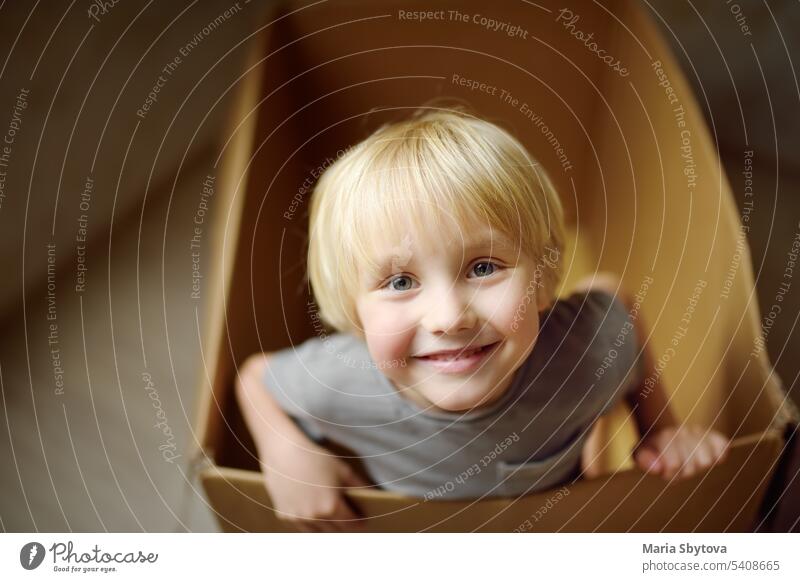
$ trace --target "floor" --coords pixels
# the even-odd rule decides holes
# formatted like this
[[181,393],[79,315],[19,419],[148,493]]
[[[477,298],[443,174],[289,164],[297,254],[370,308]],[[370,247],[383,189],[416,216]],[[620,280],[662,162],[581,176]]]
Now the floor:
[[[195,389],[199,357],[197,315],[202,306],[191,298],[192,266],[189,244],[203,180],[213,160],[202,158],[184,173],[172,197],[156,189],[145,204],[140,235],[139,211],[128,217],[115,217],[111,239],[96,246],[87,259],[85,292],[75,293],[76,270],[59,266],[51,288],[55,309],[51,314],[47,288],[29,297],[14,318],[4,323],[0,352],[3,418],[0,422],[0,458],[9,459],[9,470],[0,471],[0,530],[9,531],[217,531],[216,523],[196,483],[191,480],[187,451],[194,445]],[[63,389],[56,384],[58,372],[63,374]],[[54,352],[63,371],[54,370]]]

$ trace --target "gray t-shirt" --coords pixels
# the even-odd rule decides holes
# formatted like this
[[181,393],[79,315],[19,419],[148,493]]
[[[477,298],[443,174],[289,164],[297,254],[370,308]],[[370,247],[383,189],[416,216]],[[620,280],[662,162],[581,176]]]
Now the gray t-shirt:
[[540,330],[535,346],[524,363],[517,369],[507,392],[491,405],[465,413],[426,410],[401,395],[371,359],[365,342],[350,334],[339,333],[308,339],[301,344],[272,353],[264,383],[280,405],[314,440],[330,439],[359,455],[373,482],[382,488],[425,499],[456,499],[489,496],[516,496],[559,485],[579,477],[582,446],[594,421],[640,383],[639,345],[630,316],[622,303],[604,291],[573,294],[540,313]]

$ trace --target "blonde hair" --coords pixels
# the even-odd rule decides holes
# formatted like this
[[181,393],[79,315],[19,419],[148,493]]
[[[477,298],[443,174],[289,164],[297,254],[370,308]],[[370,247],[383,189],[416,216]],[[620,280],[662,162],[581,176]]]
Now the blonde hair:
[[308,274],[322,322],[335,329],[363,335],[355,304],[362,270],[377,267],[370,242],[377,233],[388,235],[397,231],[401,217],[410,216],[417,226],[439,229],[442,214],[451,216],[461,225],[487,223],[518,244],[521,251],[536,261],[541,278],[537,285],[547,298],[552,299],[561,277],[561,260],[552,261],[553,253],[560,257],[564,239],[563,211],[557,194],[545,171],[508,132],[492,123],[453,109],[421,109],[408,120],[383,126],[366,139],[346,152],[322,174],[313,192],[309,218]]

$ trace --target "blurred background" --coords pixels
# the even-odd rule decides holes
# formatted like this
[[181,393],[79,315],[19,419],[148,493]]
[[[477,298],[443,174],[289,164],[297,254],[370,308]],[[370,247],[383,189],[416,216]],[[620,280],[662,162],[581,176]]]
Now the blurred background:
[[[6,138],[0,146],[0,302],[0,407],[0,531],[218,531],[216,522],[193,475],[190,451],[196,444],[195,423],[203,300],[187,300],[193,284],[195,217],[216,212],[204,186],[230,133],[229,110],[253,35],[268,21],[277,3],[240,0],[73,2],[7,2],[0,5],[0,131]],[[708,121],[740,209],[745,205],[744,151],[753,150],[754,203],[748,235],[761,311],[774,303],[793,241],[800,233],[800,94],[795,63],[800,61],[800,3],[788,0],[772,2],[705,3],[659,0],[644,3],[678,58]],[[789,287],[780,314],[768,327],[767,344],[770,357],[794,401],[798,402],[800,288]],[[202,241],[210,240],[210,221],[201,224]]]

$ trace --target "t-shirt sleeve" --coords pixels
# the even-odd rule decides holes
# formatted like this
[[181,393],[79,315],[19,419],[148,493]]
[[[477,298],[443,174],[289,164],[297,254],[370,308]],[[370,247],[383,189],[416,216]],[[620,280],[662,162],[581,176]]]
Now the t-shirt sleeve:
[[597,409],[601,415],[611,411],[619,401],[637,389],[644,377],[644,369],[637,321],[638,313],[630,311],[620,299],[612,294],[603,290],[592,290],[571,295],[566,301],[565,308],[572,311],[576,322],[574,332],[579,333],[589,342],[587,349],[588,381],[592,384]]
[[641,328],[637,324],[638,313],[629,310],[622,300],[610,293],[600,290],[593,290],[588,293],[588,300],[592,302],[596,310],[601,314],[601,331],[598,335],[605,343],[598,355],[598,365],[595,375],[599,385],[603,385],[603,393],[606,394],[601,411],[604,414],[611,411],[620,400],[628,396],[639,387],[644,376],[641,340],[637,331]]
[[318,338],[314,337],[293,346],[270,353],[263,380],[265,388],[287,414],[314,440],[320,440],[324,436],[316,420],[322,401],[325,397],[325,380],[323,370],[326,360],[330,357],[326,350],[325,342]]

